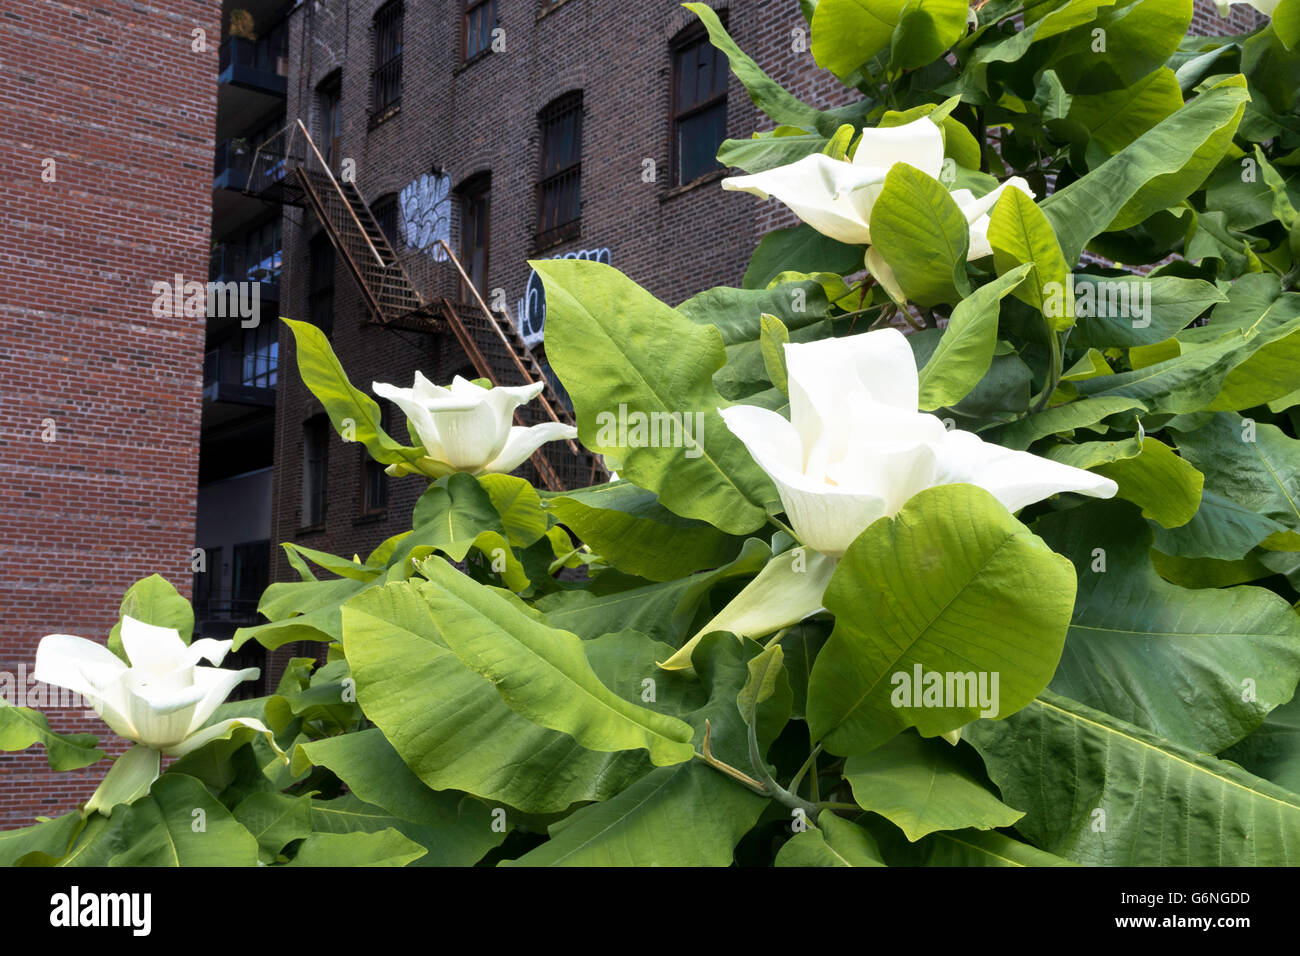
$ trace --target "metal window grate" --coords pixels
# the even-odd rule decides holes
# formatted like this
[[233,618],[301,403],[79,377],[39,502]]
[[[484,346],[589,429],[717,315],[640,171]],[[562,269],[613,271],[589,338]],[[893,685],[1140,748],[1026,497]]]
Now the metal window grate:
[[372,74],[372,102],[371,119],[374,123],[400,104],[402,92],[402,63],[404,0],[394,0],[380,9],[374,16],[374,68]]
[[539,115],[541,135],[541,163],[539,189],[539,217],[537,243],[541,248],[578,235],[581,215],[581,163],[583,107],[582,92],[563,95],[544,108]]

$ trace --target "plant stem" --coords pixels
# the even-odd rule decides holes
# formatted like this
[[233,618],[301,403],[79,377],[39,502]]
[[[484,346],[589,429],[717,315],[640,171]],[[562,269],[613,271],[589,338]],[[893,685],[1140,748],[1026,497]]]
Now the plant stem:
[[1063,350],[1059,335],[1054,330],[1049,329],[1049,342],[1051,346],[1051,364],[1047,381],[1043,390],[1033,408],[1034,412],[1042,411],[1047,405],[1060,382],[1063,371]]
[[816,758],[822,750],[821,744],[817,744],[811,751],[809,756],[793,777],[789,786],[790,791],[797,792],[803,777],[808,771],[815,764]]
[[790,535],[796,542],[799,540],[792,528],[774,516],[768,516],[768,521],[779,529]]

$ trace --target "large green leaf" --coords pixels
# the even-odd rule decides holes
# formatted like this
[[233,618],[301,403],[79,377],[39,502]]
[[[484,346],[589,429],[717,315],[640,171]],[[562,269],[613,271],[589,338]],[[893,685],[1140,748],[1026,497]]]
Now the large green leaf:
[[[738,401],[760,390],[771,388],[775,384],[768,373],[762,345],[763,315],[776,317],[791,332],[790,341],[803,342],[829,337],[831,324],[825,319],[829,308],[827,293],[819,282],[806,279],[801,281],[784,281],[770,288],[756,289],[713,288],[687,299],[677,307],[678,312],[698,324],[715,326],[722,335],[726,351],[726,364],[712,376],[714,384],[722,395],[732,401]],[[859,254],[856,265],[862,264]]]
[[24,864],[47,865],[63,857],[67,852],[73,840],[81,831],[85,821],[80,811],[74,810],[67,814],[23,828],[0,831],[0,865],[5,867]]
[[[194,614],[189,601],[182,597],[173,585],[158,574],[153,574],[136,582],[125,592],[119,610],[119,620],[112,627],[108,641],[108,648],[125,661],[126,657],[120,638],[121,617],[129,616],[154,626],[175,628],[187,645],[190,641],[194,624]],[[220,573],[218,568],[203,573]]]
[[1247,97],[1244,77],[1234,77],[1203,93],[1088,174],[1045,199],[1040,207],[1052,224],[1067,262],[1074,264],[1090,239],[1108,229],[1121,229],[1136,224],[1156,210],[1174,206],[1194,191],[1223,155],[1240,120]]
[[417,502],[412,516],[413,532],[398,545],[395,555],[409,555],[416,547],[431,547],[443,552],[456,561],[462,561],[479,535],[486,530],[504,532],[503,524],[489,494],[472,475],[460,471],[432,484]]
[[969,241],[969,223],[948,190],[936,180],[907,163],[896,163],[889,171],[871,213],[871,234],[873,245],[891,267],[899,284],[909,299],[924,307],[955,301],[969,293],[966,264]]
[[1212,335],[1216,329],[1228,327],[1241,329],[1244,334],[1266,340],[1247,359],[1232,369],[1223,380],[1219,392],[1207,407],[1213,410],[1241,410],[1264,404],[1288,395],[1300,387],[1300,293],[1277,294],[1278,280],[1273,276],[1244,276],[1236,283],[1227,304],[1217,307],[1205,329],[1190,330],[1179,338],[1185,341],[1195,336]]
[[752,256],[742,282],[744,289],[765,290],[773,279],[787,271],[810,274],[821,272],[849,274],[863,267],[863,253],[861,248],[843,243],[824,235],[805,222],[797,226],[769,231],[761,239]]
[[[567,734],[543,728],[510,709],[491,682],[468,668],[442,643],[429,607],[414,584],[374,589],[350,601],[344,611],[345,647],[362,709],[414,773],[434,790],[457,789],[531,813],[561,812],[576,802],[607,799],[653,768],[644,750],[603,753],[586,750]],[[652,658],[640,676],[656,676]],[[612,674],[597,672],[617,690]]]
[[795,835],[781,847],[774,861],[775,866],[792,867],[877,867],[885,865],[875,841],[867,831],[856,824],[838,817],[829,811],[824,811],[818,816],[817,825]]
[[705,522],[682,518],[664,508],[653,494],[626,481],[618,481],[564,494],[548,496],[544,506],[609,564],[622,570],[654,581],[671,581],[702,569],[716,567],[732,559],[739,550],[741,541],[724,534]]
[[102,824],[88,825],[67,857],[59,865],[82,866],[255,866],[258,858],[258,842],[197,779],[170,771],[156,780],[147,795],[118,810]]
[[1135,866],[1295,865],[1300,859],[1300,797],[1246,772],[1233,764],[1179,745],[1072,700],[1047,692],[1004,722],[980,721],[962,732],[983,757],[990,776],[1008,801],[1027,810],[1016,828],[1042,849],[1085,864]]
[[1195,515],[1200,505],[1205,477],[1166,444],[1148,436],[1139,435],[1127,440],[1112,442],[1090,442],[1074,445],[1059,445],[1046,451],[1046,457],[1076,467],[1091,470],[1110,478],[1119,485],[1118,497],[1141,505],[1144,516],[1167,528],[1184,525]]
[[[1209,340],[1180,344],[1180,339],[1171,340],[1176,347],[1174,356],[1125,372],[1074,382],[1079,394],[1086,396],[1121,396],[1136,399],[1153,412],[1180,414],[1195,412],[1210,406],[1221,392],[1230,373],[1263,348],[1291,334],[1293,326],[1281,326],[1223,330],[1210,326],[1192,331],[1209,334]],[[1294,320],[1294,331],[1300,331],[1300,317]]]
[[1206,489],[1295,531],[1300,531],[1300,441],[1290,438],[1277,426],[1250,422],[1235,413],[1220,412],[1203,427],[1178,434],[1177,443],[1180,451],[1204,473]]
[[327,801],[314,800],[311,804],[311,819],[315,833],[374,833],[386,830],[396,831],[428,851],[408,865],[419,867],[450,866],[471,866],[506,838],[506,834],[493,827],[489,808],[469,797],[450,791],[438,797],[445,808],[455,798],[460,804],[460,815],[431,822],[419,823],[397,816],[350,793]]
[[691,728],[680,721],[628,703],[602,684],[587,659],[579,636],[544,624],[441,560],[425,561],[420,570],[429,577],[431,586],[411,584],[428,606],[439,637],[465,665],[490,680],[510,707],[539,725],[571,734],[583,747],[600,752],[645,748],[656,767],[674,764],[692,758]]
[[1204,491],[1196,514],[1184,525],[1171,529],[1155,528],[1155,548],[1164,554],[1186,558],[1202,558],[1224,561],[1234,561],[1242,559],[1259,544],[1275,534],[1284,534],[1287,530],[1284,525],[1211,491]]
[[831,71],[842,78],[847,77],[882,50],[894,45],[893,58],[896,66],[909,69],[922,66],[934,60],[960,38],[966,29],[968,7],[964,0],[820,0],[812,17],[812,52],[818,66]]
[[1114,154],[1182,107],[1184,102],[1174,71],[1162,66],[1132,85],[1112,92],[1073,96],[1067,117],[1087,129],[1092,142],[1108,153]]
[[996,346],[1000,302],[1003,297],[1022,283],[1032,267],[1026,264],[1014,268],[999,278],[981,287],[957,305],[937,346],[919,374],[919,408],[926,411],[954,405],[971,392],[988,371],[992,363]]
[[490,807],[454,790],[435,791],[426,786],[409,768],[376,727],[358,732],[340,735],[301,745],[297,751],[316,765],[326,767],[335,773],[359,799],[403,821],[416,825],[418,829],[388,822],[385,826],[397,825],[407,835],[429,848],[430,856],[422,865],[471,865],[504,839],[504,834],[493,830]]
[[294,858],[285,866],[296,867],[401,867],[420,859],[427,852],[424,847],[405,836],[398,829],[389,828],[370,832],[359,830],[346,833],[315,833],[304,840]]
[[[1207,281],[1169,276],[1097,276],[1076,274],[1073,278],[1076,295],[1076,323],[1069,340],[1070,347],[1088,348],[1133,347],[1165,341],[1210,307],[1228,301],[1228,297]],[[1133,303],[1140,303],[1147,314],[1142,316],[1134,315]],[[1088,303],[1088,315],[1081,314],[1080,302]],[[1129,303],[1129,309],[1122,308],[1123,303]]]
[[876,812],[901,828],[911,842],[935,831],[971,828],[984,830],[1010,826],[1024,814],[1005,805],[965,768],[950,744],[940,739],[924,739],[913,733],[903,733],[872,752],[848,758],[844,768],[844,776],[851,786],[855,802],[865,810]]
[[1300,618],[1286,601],[1266,589],[1243,586],[1224,589],[1189,590],[1164,581],[1156,572],[1149,557],[1150,533],[1129,504],[1101,501],[1042,517],[1033,527],[1055,550],[1072,558],[1079,578],[1078,595],[1062,659],[1050,686],[1053,690],[1191,748],[1214,754],[1249,734],[1271,710],[1290,699],[1300,678]]
[[[582,443],[599,454],[610,454],[621,463],[620,473],[633,483],[655,492],[664,506],[684,517],[702,519],[729,533],[747,533],[766,522],[765,504],[778,498],[772,484],[716,412],[724,402],[712,385],[712,376],[725,362],[725,347],[718,329],[693,323],[608,266],[576,260],[549,260],[532,263],[546,286],[548,308],[547,355],[572,398]],[[692,440],[677,442],[680,447],[632,446],[633,434],[609,436],[608,423],[641,414],[650,423],[674,423]],[[602,435],[614,440],[602,445]]]
[[70,734],[58,734],[51,730],[44,714],[26,707],[15,707],[0,698],[0,751],[21,751],[39,742],[45,749],[47,761],[51,769],[58,771],[74,770],[94,764],[104,758],[105,753],[96,747],[97,739],[93,734],[84,733]]
[[282,318],[295,336],[297,365],[303,381],[321,403],[335,429],[341,434],[347,433],[355,436],[355,441],[362,443],[375,460],[388,464],[417,461],[424,453],[422,448],[403,446],[383,431],[381,407],[370,397],[352,386],[323,332],[311,323]]
[[890,865],[901,866],[1023,867],[1066,866],[1074,865],[1067,860],[1011,838],[1000,832],[971,830],[936,832],[915,843],[908,843],[901,838],[886,845],[884,856]]
[[[1042,314],[1050,327],[1058,332],[1068,329],[1074,322],[1073,294],[1070,282],[1070,269],[1048,219],[1031,197],[1018,188],[1007,188],[991,212],[987,235],[993,250],[995,267],[1000,274],[1010,274],[1024,263],[1032,266],[1033,274],[1027,282],[1017,282],[1014,288],[1015,296]],[[1059,297],[1062,309],[1051,308],[1053,288]]]
[[[508,865],[530,866],[587,865],[616,866],[729,866],[735,844],[754,825],[765,804],[764,799],[697,759],[677,766],[657,769],[609,800],[582,808],[550,827],[550,840]],[[710,724],[713,753],[734,767],[748,767],[747,729],[734,702],[748,676],[746,660],[758,650],[754,644],[742,645],[728,635],[717,633],[702,641],[692,658],[699,682],[661,673],[656,679],[658,701],[695,727],[697,739],[702,741],[705,719]],[[661,655],[670,649],[658,644],[640,648],[611,636],[601,641],[602,651],[628,659],[641,658],[633,673],[648,662],[642,656],[646,650]],[[689,697],[680,692],[684,684],[696,690]],[[760,733],[760,746],[766,747],[771,737]]]
[[233,810],[234,818],[254,836],[259,846],[259,859],[266,864],[274,863],[282,850],[292,841],[308,837],[312,833],[311,800],[309,796],[295,797],[267,791],[258,791],[244,798]]
[[[871,751],[911,725],[928,737],[948,732],[978,717],[981,702],[965,698],[982,683],[990,716],[1003,717],[1023,706],[1048,683],[1061,653],[1075,592],[1074,572],[1067,560],[1053,553],[985,490],[969,485],[942,485],[918,493],[892,518],[882,518],[857,537],[840,562],[825,595],[825,607],[836,616],[835,630],[814,664],[809,686],[808,719],[811,735],[833,753],[850,756]],[[928,684],[932,672],[954,692],[948,707],[904,696],[919,668]],[[977,683],[962,686],[959,674]]]
[[1222,758],[1233,761],[1255,775],[1265,778],[1294,793],[1300,793],[1300,696],[1271,712],[1259,726],[1246,738],[1220,754]]
[[1028,415],[996,430],[992,434],[997,443],[1016,450],[1025,450],[1037,440],[1053,434],[1068,434],[1079,428],[1092,428],[1113,415],[1146,412],[1145,406],[1136,399],[1123,396],[1106,396],[1071,402]]

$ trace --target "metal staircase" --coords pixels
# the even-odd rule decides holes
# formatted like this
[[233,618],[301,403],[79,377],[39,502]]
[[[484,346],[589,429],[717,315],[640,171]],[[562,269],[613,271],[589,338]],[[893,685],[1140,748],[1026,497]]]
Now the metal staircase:
[[[439,263],[430,250],[411,250],[404,256],[398,256],[356,185],[336,178],[299,119],[256,148],[245,191],[270,201],[309,208],[317,216],[361,293],[373,323],[424,332],[452,332],[478,374],[496,385],[517,385],[540,381],[545,384],[537,400],[515,411],[516,423],[528,426],[553,420],[572,425],[574,420],[507,314],[490,310],[448,244],[440,239],[435,244],[446,257]],[[530,459],[539,480],[553,491],[605,481],[608,474],[600,459],[571,440],[544,445]],[[459,302],[460,290],[468,290],[473,302]]]

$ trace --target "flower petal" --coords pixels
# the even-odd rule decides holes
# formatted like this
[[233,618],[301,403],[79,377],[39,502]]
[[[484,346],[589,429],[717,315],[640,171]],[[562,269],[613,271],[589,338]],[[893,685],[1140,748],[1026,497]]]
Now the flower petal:
[[835,559],[810,549],[799,548],[773,557],[747,586],[675,653],[658,666],[666,670],[693,672],[691,656],[696,646],[706,634],[716,631],[727,631],[741,638],[747,637],[758,638],[799,622],[822,610],[824,593],[836,565]]
[[1011,450],[982,440],[972,433],[955,430],[949,432],[940,450],[939,475],[935,484],[967,483],[979,486],[990,492],[1011,512],[1061,492],[1074,492],[1095,497],[1110,498],[1117,494],[1118,486],[1111,479],[1026,452]]
[[238,684],[244,681],[256,679],[261,671],[256,667],[246,668],[239,671],[224,669],[195,667],[195,686],[201,689],[204,693],[193,712],[191,721],[181,739],[186,738],[202,727]]
[[390,384],[374,382],[371,390],[377,395],[393,402],[403,411],[426,451],[435,458],[442,458],[442,447],[440,437],[432,416],[424,403],[415,397],[413,390],[399,388]]
[[542,445],[553,440],[576,439],[578,434],[575,427],[557,422],[547,422],[529,427],[515,426],[511,428],[503,447],[497,456],[487,465],[485,470],[492,473],[508,473],[517,468]]
[[787,206],[802,220],[823,234],[850,244],[870,243],[869,214],[878,189],[869,189],[883,183],[885,170],[858,167],[822,154],[813,154],[790,164],[750,175],[726,178],[722,182],[723,189],[745,191],[764,199],[775,197]]
[[943,136],[937,124],[926,116],[903,125],[885,128],[864,128],[852,162],[855,166],[887,170],[897,162],[909,164],[932,178],[938,178],[942,170],[944,154]]
[[874,245],[866,249],[865,264],[867,269],[895,303],[901,307],[905,305],[907,297],[897,280],[894,271],[877,251]]
[[200,659],[205,659],[215,666],[219,666],[222,661],[233,645],[233,640],[219,640],[208,638],[203,638],[191,642],[187,650],[185,664],[190,665],[197,665]]
[[121,642],[133,670],[145,674],[162,676],[184,665],[188,650],[177,629],[149,624],[127,615],[122,618],[120,629]]
[[92,702],[100,696],[99,688],[109,684],[127,670],[127,665],[104,645],[74,635],[52,634],[44,637],[38,645],[32,677],[36,680],[73,691]]
[[235,717],[222,721],[197,731],[175,746],[167,748],[165,752],[168,756],[181,757],[214,740],[226,737],[236,728],[245,727],[264,734],[277,754],[283,758],[285,755],[275,741],[273,733],[260,721],[254,718]]

